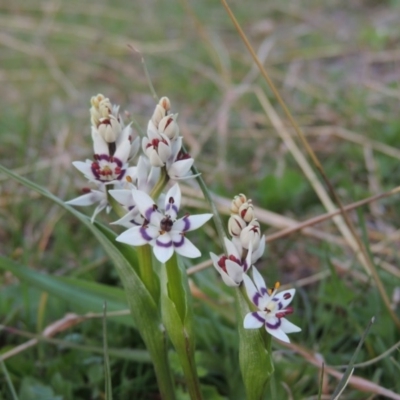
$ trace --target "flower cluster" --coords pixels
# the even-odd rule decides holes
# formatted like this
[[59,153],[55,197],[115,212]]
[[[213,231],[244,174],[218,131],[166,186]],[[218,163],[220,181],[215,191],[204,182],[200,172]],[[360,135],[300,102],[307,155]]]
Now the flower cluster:
[[201,226],[211,218],[213,214],[204,214],[191,216],[187,215],[181,218],[177,219],[177,215],[180,207],[181,195],[179,185],[175,184],[168,192],[165,198],[164,211],[161,212],[150,196],[143,191],[132,189],[133,202],[137,204],[139,214],[143,220],[142,224],[132,227],[118,236],[116,240],[122,242],[135,246],[140,246],[146,244],[152,245],[155,257],[162,263],[167,262],[172,255],[174,251],[183,256],[190,258],[195,258],[201,255],[200,251],[185,237],[186,232],[194,230]]
[[139,138],[133,139],[131,125],[125,125],[119,113],[119,107],[111,104],[110,100],[99,93],[97,96],[92,97],[90,113],[91,117],[91,133],[93,142],[94,154],[92,160],[80,161],[73,162],[73,164],[88,180],[90,185],[95,187],[95,189],[87,188],[83,189],[85,194],[75,199],[68,201],[67,204],[78,206],[88,206],[98,203],[92,218],[92,222],[96,215],[106,207],[108,212],[110,208],[107,198],[107,190],[106,185],[111,185],[121,188],[126,184],[125,178],[133,173],[133,169],[129,166],[128,162],[137,154],[139,147]]
[[[136,165],[131,165],[140,148],[140,138],[133,139],[133,132],[130,125],[125,125],[119,113],[119,107],[111,104],[109,99],[100,94],[91,99],[91,126],[94,151],[93,159],[85,162],[76,161],[72,164],[86,177],[94,189],[86,188],[83,195],[66,203],[77,206],[86,206],[99,203],[91,220],[104,208],[109,211],[111,207],[108,195],[112,196],[126,211],[125,215],[113,223],[129,229],[117,237],[117,241],[137,246],[148,244],[153,246],[155,256],[161,262],[166,262],[172,255],[174,251],[186,257],[199,257],[201,252],[185,237],[186,232],[196,229],[212,218],[212,213],[193,216],[186,215],[178,220],[177,215],[180,205],[181,193],[177,183],[167,192],[164,203],[159,193],[170,179],[178,180],[195,177],[189,173],[194,161],[182,148],[182,139],[177,122],[177,114],[170,114],[171,103],[167,97],[163,97],[156,106],[154,113],[148,123],[147,134],[142,140],[143,155],[139,156]],[[150,195],[160,197],[158,206]],[[160,181],[162,187],[153,192]]]
[[[293,310],[289,305],[295,293],[295,288],[278,293],[279,283],[275,285],[274,289],[268,289],[261,275],[253,264],[261,257],[265,249],[265,237],[260,235],[260,226],[254,215],[254,208],[251,200],[241,193],[233,199],[230,210],[231,214],[228,224],[228,229],[232,239],[224,239],[227,254],[220,256],[210,253],[214,266],[227,286],[239,286],[243,281],[247,295],[258,311],[249,313],[245,317],[243,326],[247,329],[255,329],[264,326],[267,332],[282,341],[289,342],[288,333],[297,332],[301,329],[287,320],[285,316],[291,314]],[[253,280],[247,275],[251,268]]]
[[227,254],[220,257],[212,253],[210,253],[214,266],[220,274],[224,282],[229,286],[239,286],[243,280],[243,276],[256,261],[263,255],[265,248],[265,237],[260,235],[260,226],[254,215],[254,210],[251,199],[247,200],[246,195],[240,194],[233,199],[231,206],[231,216],[228,223],[228,230],[232,237],[232,240],[224,239]]

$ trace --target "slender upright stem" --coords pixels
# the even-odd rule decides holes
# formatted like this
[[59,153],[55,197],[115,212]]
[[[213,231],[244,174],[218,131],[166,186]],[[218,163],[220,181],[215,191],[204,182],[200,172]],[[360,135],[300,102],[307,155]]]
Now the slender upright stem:
[[168,285],[167,289],[169,298],[175,307],[181,323],[181,329],[177,329],[167,324],[167,328],[172,342],[177,352],[184,374],[188,391],[192,400],[202,400],[202,396],[195,361],[195,350],[193,332],[192,326],[193,322],[193,313],[187,279],[187,274],[181,271],[175,252],[172,257],[165,264]]
[[179,267],[176,253],[174,253],[171,258],[167,261],[165,266],[167,274],[168,282],[168,293],[170,298],[174,304],[180,317],[182,322],[184,322],[186,315],[185,292],[184,294],[183,288],[182,279],[188,279],[183,277]]
[[168,182],[169,181],[169,177],[168,175],[165,167],[164,166],[161,170],[161,174],[159,179],[158,181],[153,188],[149,196],[153,198],[152,199],[156,201],[160,195],[162,191]]
[[151,247],[147,244],[137,248],[139,271],[140,277],[142,281],[151,295],[152,295],[156,302],[158,302],[159,292],[155,273],[153,269],[152,262]]

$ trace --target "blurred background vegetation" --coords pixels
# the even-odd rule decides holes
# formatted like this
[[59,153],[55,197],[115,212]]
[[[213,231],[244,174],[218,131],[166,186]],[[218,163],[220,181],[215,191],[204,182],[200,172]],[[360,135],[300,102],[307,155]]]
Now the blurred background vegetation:
[[[144,56],[156,93],[170,98],[188,148],[209,187],[220,196],[221,208],[233,195],[244,192],[256,205],[266,235],[326,212],[304,171],[309,160],[297,161],[288,140],[305,152],[218,1],[64,1],[17,0],[0,3],[0,163],[41,185],[65,201],[78,195],[85,182],[70,162],[92,157],[88,104],[91,96],[101,92],[144,129],[155,105],[138,51]],[[230,5],[318,157],[344,205],[391,189],[400,184],[400,107],[400,2],[360,0],[350,2],[309,0],[231,1]],[[268,399],[317,399],[320,371],[312,360],[323,359],[328,366],[347,365],[371,316],[377,317],[356,362],[376,358],[400,340],[400,334],[383,303],[377,287],[331,219],[308,230],[271,241],[259,267],[271,286],[276,280],[299,287],[292,321],[304,330],[292,337],[293,347],[274,344],[276,371]],[[105,297],[113,310],[126,308],[116,272],[93,237],[74,219],[56,205],[0,175],[0,253],[20,265],[18,272],[5,264],[0,275],[0,344],[3,355],[31,339],[21,334],[37,334],[69,313],[100,313]],[[61,331],[54,343],[44,342],[21,348],[5,360],[8,375],[20,400],[51,399],[103,399],[102,319],[90,318]],[[206,399],[244,399],[237,360],[237,341],[231,292],[210,269],[192,274],[198,321],[198,364]],[[400,208],[397,195],[365,206],[349,214],[378,271],[395,312],[399,315],[400,267]],[[109,318],[108,329],[113,387],[115,399],[158,399],[155,379],[141,340],[127,318]],[[383,399],[382,387],[400,394],[400,358],[397,350],[370,365],[357,368],[355,374],[365,379],[359,388],[349,384],[342,399]],[[203,249],[202,261],[208,260],[208,251],[220,252],[212,226],[194,241]],[[201,193],[191,184],[185,189],[187,206],[202,208]],[[329,398],[338,381],[329,373],[324,375],[323,398]],[[5,372],[0,374],[0,399],[13,399]],[[178,387],[181,381],[178,363],[171,352]],[[263,108],[259,92],[265,93],[272,104]],[[282,124],[272,123],[274,110],[279,114]],[[366,390],[366,380],[375,383],[375,390]],[[100,216],[106,224],[116,216]],[[37,283],[44,272],[44,284]]]

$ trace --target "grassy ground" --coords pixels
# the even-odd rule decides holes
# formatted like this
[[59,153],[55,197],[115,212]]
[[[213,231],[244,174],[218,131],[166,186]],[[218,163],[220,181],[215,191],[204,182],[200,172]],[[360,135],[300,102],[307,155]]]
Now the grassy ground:
[[[75,197],[84,182],[70,162],[90,157],[89,98],[101,92],[133,116],[144,129],[155,105],[138,55],[128,44],[143,52],[157,94],[170,97],[188,147],[210,188],[225,200],[243,191],[259,206],[258,215],[267,236],[330,210],[330,204],[321,200],[327,190],[284,113],[258,72],[220,2],[139,1],[131,2],[26,1],[18,0],[0,5],[0,79],[2,87],[0,101],[0,163],[38,183],[65,200]],[[390,190],[399,185],[400,159],[399,87],[400,69],[400,4],[395,1],[354,1],[349,5],[336,1],[256,1],[231,3],[235,14],[317,156],[344,205]],[[400,336],[366,263],[356,256],[353,236],[347,233],[343,220],[328,220],[312,227],[274,240],[271,235],[266,255],[258,266],[271,284],[274,280],[299,287],[292,321],[304,329],[292,337],[292,346],[274,345],[276,373],[269,394],[271,399],[315,399],[318,392],[321,359],[331,367],[347,365],[371,317],[377,317],[357,359],[358,363],[374,359],[399,342]],[[78,222],[59,207],[0,175],[0,253],[38,273],[43,272],[68,283],[70,292],[45,292],[31,276],[24,279],[9,271],[1,272],[0,322],[10,328],[0,331],[2,354],[32,339],[21,334],[36,334],[68,313],[101,313],[102,297],[87,289],[92,281],[120,288],[118,277],[98,244]],[[20,348],[4,362],[19,399],[101,399],[103,394],[102,321],[96,317],[60,331],[57,344],[43,342]],[[192,274],[197,296],[199,366],[208,399],[243,399],[237,363],[235,326],[231,292],[222,285],[215,272],[209,269]],[[348,214],[376,269],[395,314],[399,317],[400,268],[399,197],[394,195],[358,208]],[[109,320],[109,345],[113,350],[129,348],[138,351],[117,353],[110,358],[115,399],[157,399],[155,379],[140,338],[124,317]],[[387,399],[381,388],[400,393],[400,358],[397,350],[355,370],[355,375],[364,378],[357,387],[352,380],[342,399]],[[216,238],[211,229],[197,240],[206,261],[208,251],[219,252],[217,245],[205,246]],[[338,382],[333,372],[325,371],[322,398],[329,398]],[[186,205],[202,208],[198,192],[187,186]],[[5,373],[0,374],[0,399],[12,399]],[[180,372],[176,362],[176,380],[180,383]],[[126,308],[119,292],[114,297]],[[105,222],[116,218],[101,216]],[[85,302],[78,297],[87,294]]]

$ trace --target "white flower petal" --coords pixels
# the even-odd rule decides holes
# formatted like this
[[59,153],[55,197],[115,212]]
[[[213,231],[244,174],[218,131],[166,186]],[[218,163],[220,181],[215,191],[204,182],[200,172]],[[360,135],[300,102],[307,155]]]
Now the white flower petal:
[[201,256],[201,252],[194,246],[192,242],[183,236],[182,237],[183,240],[176,242],[174,239],[174,247],[176,252],[181,255],[188,258],[196,258]]
[[259,245],[255,251],[253,251],[251,259],[251,263],[254,264],[257,260],[263,256],[265,249],[265,236],[263,235],[260,240],[260,241]]
[[292,323],[285,318],[281,318],[281,328],[283,332],[288,333],[300,332],[301,330],[301,328]]
[[162,167],[166,164],[165,163],[161,158],[157,152],[154,148],[149,147],[146,151],[146,154],[148,157],[152,166],[157,167]]
[[174,140],[173,140],[170,142],[171,146],[171,156],[168,161],[171,163],[175,161],[178,154],[182,147],[182,137],[179,137],[179,136]]
[[164,166],[166,162],[167,161],[171,154],[171,148],[169,144],[161,141],[158,144],[158,154],[163,163]]
[[239,259],[241,258],[241,254],[238,250],[234,243],[225,237],[224,236],[224,241],[228,256],[232,254],[235,258]]
[[154,124],[150,119],[149,121],[147,131],[147,135],[150,140],[155,139],[161,139],[160,134],[159,136],[158,130]]
[[240,258],[243,253],[243,248],[241,244],[240,239],[239,237],[232,237],[232,240],[231,240],[236,249],[237,253],[240,256],[237,258]]
[[281,309],[285,309],[292,301],[294,297],[295,293],[295,289],[290,289],[278,293],[274,295],[273,299],[281,304]]
[[223,281],[227,286],[232,287],[237,287],[241,284],[236,282],[233,279],[221,269],[220,274]]
[[140,156],[138,160],[136,172],[137,176],[137,183],[139,190],[144,190],[140,187],[145,185],[147,181],[148,173],[150,166],[149,160],[146,157]]
[[248,276],[244,274],[243,277],[243,281],[245,285],[247,295],[250,300],[258,307],[260,306],[260,301],[262,301],[262,297],[258,292],[255,286],[251,280]]
[[140,138],[138,137],[136,137],[131,144],[130,152],[129,154],[128,161],[134,158],[138,152],[140,147]]
[[118,225],[130,228],[135,225],[142,225],[144,219],[140,216],[139,212],[136,207],[135,208],[131,210],[121,218],[120,219],[116,221],[111,223],[111,225]]
[[131,206],[135,205],[132,194],[132,190],[120,189],[116,190],[109,190],[109,194],[120,204],[127,208],[131,207]]
[[136,204],[141,214],[149,221],[150,221],[150,219],[151,213],[155,212],[154,210],[154,206],[155,204],[152,198],[146,193],[140,190],[131,189],[133,190],[131,191],[134,203]]
[[259,272],[254,266],[252,270],[253,275],[253,279],[255,284],[257,288],[257,291],[261,294],[266,294],[268,293],[265,282],[262,276]]
[[232,280],[238,284],[240,284],[243,280],[243,271],[242,267],[235,262],[228,259],[225,262],[227,273],[231,278]]
[[218,270],[218,268],[221,268],[218,266],[218,262],[220,258],[220,257],[215,254],[210,252],[210,254],[209,252],[211,258],[213,262],[214,267]]
[[145,228],[141,226],[136,226],[138,227],[133,227],[122,233],[115,240],[121,242],[135,246],[140,246],[148,243],[152,241],[158,234],[157,230],[154,231],[154,228],[150,227]]
[[107,206],[107,201],[102,201],[104,202],[100,202],[100,203],[96,208],[91,218],[91,222],[93,225],[96,216]]
[[161,263],[165,263],[167,261],[172,257],[174,250],[173,246],[168,247],[164,247],[156,245],[154,245],[153,250],[155,256]]
[[187,159],[179,160],[172,163],[172,164],[168,169],[168,175],[173,179],[179,179],[185,177],[189,172],[194,162],[194,158],[189,158]]
[[91,162],[74,161],[73,163],[72,161],[73,166],[76,168],[87,177],[91,180],[95,180],[96,178],[92,171]]
[[94,204],[104,199],[106,199],[105,193],[103,192],[92,190],[91,192],[78,197],[69,201],[65,202],[66,204],[76,206],[89,206]]
[[129,140],[127,139],[126,139],[117,146],[114,155],[114,157],[118,159],[124,164],[128,161],[129,156],[131,148],[131,144]]
[[92,126],[92,137],[94,150],[94,154],[105,154],[109,155],[109,150],[107,142],[104,139],[95,127]]
[[252,250],[252,244],[250,244],[245,261],[243,263],[243,271],[246,272],[249,270],[252,265],[251,266]]
[[196,215],[186,216],[182,218],[181,218],[174,222],[173,229],[175,231],[184,232],[188,232],[194,230],[198,228],[208,221],[213,215],[214,214],[199,214],[201,215]]
[[279,328],[277,329],[271,329],[267,327],[266,328],[267,332],[276,338],[285,342],[290,343],[289,337]]
[[248,313],[245,317],[243,324],[244,328],[247,329],[256,329],[262,327],[265,323],[264,312],[255,312],[251,313]]
[[178,184],[177,183],[171,187],[168,191],[165,198],[165,207],[164,205],[166,215],[170,215],[172,220],[175,221],[178,212],[180,207],[181,201],[181,192]]

